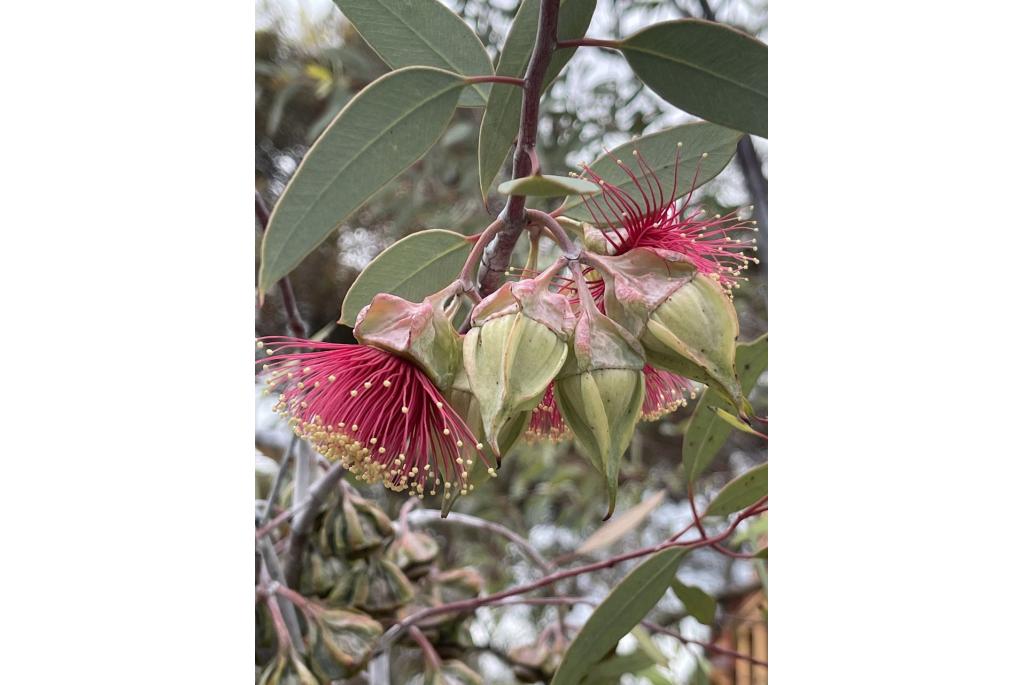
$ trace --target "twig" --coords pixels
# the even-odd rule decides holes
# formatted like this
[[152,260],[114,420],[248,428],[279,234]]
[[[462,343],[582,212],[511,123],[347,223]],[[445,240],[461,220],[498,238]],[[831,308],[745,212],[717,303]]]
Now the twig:
[[561,571],[544,577],[536,581],[482,597],[468,599],[424,609],[407,617],[391,627],[382,639],[382,644],[387,644],[398,636],[407,627],[427,618],[437,615],[456,612],[471,611],[483,606],[495,603],[505,598],[533,591],[564,579],[612,567],[621,562],[649,555],[670,548],[679,548],[694,549],[715,544],[731,536],[741,521],[759,512],[760,501],[740,513],[725,531],[713,537],[681,542],[665,541],[656,545],[621,554],[605,560]]
[[[650,630],[671,636],[685,644],[692,644],[700,646],[708,650],[720,653],[767,667],[767,663],[749,656],[714,644],[691,638],[687,638],[678,632],[648,620],[642,620],[640,624]],[[586,604],[592,606],[600,604],[599,600],[582,597],[554,597],[518,598],[505,599],[495,603],[491,606],[537,605],[541,606]]]
[[427,639],[420,629],[415,626],[410,626],[409,631],[410,635],[419,646],[431,668],[439,672],[441,668],[441,661],[435,649]]
[[[306,338],[307,334],[306,325],[299,312],[290,281],[287,275],[280,279],[279,284],[283,308],[285,313],[288,331],[291,336],[298,338]],[[269,224],[270,213],[260,193],[255,191],[255,214],[260,223],[264,232]]]
[[[559,0],[541,0],[536,41],[524,78],[522,108],[516,146],[513,156],[512,178],[526,177],[537,172],[536,141],[542,91],[544,78],[557,42],[557,29]],[[500,286],[501,279],[509,265],[513,249],[525,224],[525,196],[513,195],[508,200],[501,214],[506,224],[484,256],[478,276],[481,296],[487,296]]]
[[[261,541],[259,546],[263,563],[261,571],[263,585],[271,585],[271,581],[275,581],[280,585],[286,585],[283,581],[283,575],[278,557],[270,541],[265,539]],[[268,607],[273,601],[278,606],[281,618],[289,633],[293,644],[300,653],[306,653],[294,605],[285,599],[280,597],[268,600]],[[271,606],[272,613],[275,607]]]
[[287,468],[298,441],[298,436],[293,436],[282,458],[270,492],[268,495],[264,511],[257,524],[260,529],[266,526],[281,488]]
[[417,509],[408,513],[408,520],[415,525],[442,523],[451,523],[492,533],[504,537],[517,545],[528,559],[544,572],[549,574],[554,572],[554,567],[540,555],[538,551],[525,539],[513,531],[499,524],[470,515],[457,512],[450,512],[446,518],[440,518],[441,511],[431,509]]
[[320,505],[344,474],[345,470],[340,462],[335,464],[317,481],[311,486],[305,507],[294,519],[288,543],[286,559],[284,567],[284,576],[285,584],[290,587],[297,587],[304,558],[306,543]]

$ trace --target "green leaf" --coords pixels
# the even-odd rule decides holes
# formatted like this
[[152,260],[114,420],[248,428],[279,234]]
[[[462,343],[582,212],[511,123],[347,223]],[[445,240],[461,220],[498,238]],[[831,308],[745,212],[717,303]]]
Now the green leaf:
[[765,44],[741,32],[721,24],[693,19],[688,19],[654,24],[623,40],[619,46],[633,70],[646,85],[673,105],[707,120],[767,138],[768,134],[768,49]]
[[687,585],[674,578],[671,585],[673,592],[684,605],[688,613],[701,623],[710,626],[714,624],[716,608],[716,600],[698,587]]
[[410,67],[389,73],[368,86],[349,102],[310,149],[276,205],[263,241],[259,288],[263,293],[295,267],[353,212],[389,182],[421,157],[438,140],[455,111],[464,80],[456,74],[428,67]]
[[[707,122],[699,122],[676,126],[628,142],[599,157],[589,166],[596,174],[609,183],[618,186],[643,207],[643,193],[615,161],[622,160],[639,179],[643,174],[633,154],[636,149],[654,174],[667,196],[675,184],[677,197],[687,194],[692,186],[699,187],[719,174],[734,156],[741,133]],[[562,207],[562,215],[590,222],[595,220],[579,197],[567,198]],[[678,178],[676,174],[677,151],[679,156]]]
[[617,685],[622,675],[635,673],[655,665],[654,660],[647,654],[639,650],[627,655],[615,655],[601,662],[591,669],[583,681],[583,685]]
[[583,556],[608,546],[621,538],[641,523],[664,500],[665,490],[661,490],[654,495],[605,523],[586,539],[575,552],[575,556]]
[[636,673],[636,675],[645,678],[650,681],[652,685],[673,685],[673,682],[660,671],[656,666],[653,666]]
[[768,494],[768,464],[764,463],[742,474],[725,485],[708,507],[706,511],[706,516],[724,516],[741,510],[753,504],[763,497]]
[[768,548],[767,546],[755,552],[755,556],[760,559],[767,560],[768,558]]
[[[684,438],[683,457],[683,469],[687,482],[693,482],[704,472],[723,445],[733,429],[714,412],[714,408],[721,406],[729,406],[729,401],[714,390],[707,388],[695,408]],[[738,344],[736,352],[736,367],[744,395],[749,395],[757,381],[768,365],[768,339],[766,334],[754,341]]]
[[635,568],[615,587],[604,601],[596,608],[568,648],[561,663],[552,680],[550,685],[577,685],[603,657],[656,605],[673,579],[680,561],[686,552],[684,548],[669,548],[657,553]]
[[642,625],[637,625],[629,632],[637,639],[638,645],[638,649],[647,654],[652,660],[656,664],[667,666],[669,662],[668,658],[655,642],[651,636],[650,632]]
[[539,174],[510,180],[499,185],[498,190],[501,194],[512,195],[520,195],[538,197],[563,197],[569,195],[591,195],[600,191],[600,187],[584,179],[551,175],[543,175]]
[[472,247],[472,242],[462,235],[447,230],[433,229],[412,234],[391,245],[366,266],[349,289],[342,306],[341,324],[354,326],[357,315],[378,293],[389,293],[414,302],[418,302],[451,283],[457,276]]
[[[503,165],[516,138],[522,106],[522,89],[506,84],[493,84],[481,123],[478,151],[478,164],[480,188],[485,201],[490,187]],[[515,16],[499,58],[495,73],[502,76],[524,77],[536,38],[539,15],[540,0],[524,0]],[[558,40],[569,40],[583,37],[588,29],[596,4],[596,0],[562,0],[558,20]],[[575,48],[555,50],[544,78],[543,90],[547,89],[575,52]]]
[[728,411],[715,406],[714,411],[716,415],[732,427],[743,432],[760,437],[761,434],[745,423],[740,419]]
[[[493,75],[493,69],[490,58],[476,34],[461,18],[437,0],[334,0],[336,4],[372,49],[392,68],[411,66],[430,66],[447,70],[466,76]],[[459,105],[478,107],[486,104],[490,84],[472,84],[462,92]]]

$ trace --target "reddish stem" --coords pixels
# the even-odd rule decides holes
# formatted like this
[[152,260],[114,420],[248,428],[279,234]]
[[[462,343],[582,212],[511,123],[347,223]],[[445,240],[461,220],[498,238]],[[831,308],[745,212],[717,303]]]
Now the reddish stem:
[[525,79],[516,77],[496,75],[490,75],[488,76],[475,76],[466,78],[467,83],[497,83],[513,85],[520,87],[525,87]]
[[584,38],[579,39],[557,41],[556,49],[562,49],[580,47],[601,47],[613,49],[618,49],[621,45],[621,41]]

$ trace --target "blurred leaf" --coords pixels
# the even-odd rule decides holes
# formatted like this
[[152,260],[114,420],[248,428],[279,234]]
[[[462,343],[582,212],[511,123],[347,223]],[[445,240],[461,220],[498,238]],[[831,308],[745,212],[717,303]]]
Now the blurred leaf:
[[631,634],[637,639],[638,645],[638,649],[649,655],[655,664],[667,666],[669,662],[668,658],[657,645],[652,638],[650,633],[646,628],[641,625],[637,625],[632,629]]
[[[638,178],[643,174],[632,152],[636,149],[657,178],[657,184],[664,188],[667,195],[675,185],[675,197],[687,194],[692,186],[699,187],[719,174],[734,156],[741,133],[707,122],[699,122],[676,126],[638,138],[617,147],[596,159],[590,166],[595,173],[609,183],[621,187],[624,192],[643,206],[643,191],[634,184],[628,175],[615,161],[622,160]],[[594,219],[580,198],[568,198],[562,207],[564,216],[589,221]],[[679,158],[678,177],[676,170],[677,153]]]
[[711,666],[703,656],[698,656],[697,663],[687,685],[711,685],[710,674]]
[[[522,107],[522,88],[504,84],[493,84],[481,122],[478,152],[478,163],[480,190],[485,202],[489,188],[500,171],[516,138]],[[499,75],[518,77],[524,76],[536,39],[540,0],[524,0],[515,16],[499,58],[495,73]],[[583,38],[588,28],[596,5],[596,0],[562,0],[559,12],[557,33],[559,40]],[[556,50],[552,57],[541,89],[546,90],[575,52],[575,48]]]
[[[334,0],[336,4],[374,51],[392,68],[398,68],[417,65],[441,68],[466,76],[492,75],[493,71],[491,61],[479,38],[461,18],[437,0]],[[485,105],[490,84],[472,84],[462,92],[459,105],[477,107]]]
[[[685,435],[683,453],[683,472],[688,482],[694,482],[709,465],[727,439],[732,428],[714,413],[712,408],[719,405],[728,406],[729,401],[712,389],[707,387],[695,408]],[[751,342],[738,344],[736,352],[736,367],[744,395],[749,395],[757,381],[768,365],[768,336],[765,334]]]
[[669,548],[657,553],[633,569],[595,610],[572,642],[552,680],[550,685],[574,685],[580,682],[605,655],[616,646],[619,640],[644,618],[664,594],[673,579],[680,561],[687,550],[680,548]]
[[389,73],[364,89],[346,106],[307,153],[274,209],[263,242],[259,287],[263,293],[296,266],[354,211],[390,181],[420,158],[439,138],[453,115],[464,80],[456,74],[426,67],[410,67]]
[[764,463],[749,470],[726,484],[711,502],[706,511],[706,516],[724,516],[741,510],[751,505],[768,494],[768,464]]
[[280,125],[285,108],[288,102],[303,88],[304,84],[300,80],[295,80],[290,82],[278,91],[275,95],[267,116],[266,131],[268,135],[273,136],[277,131]]
[[584,179],[550,175],[533,175],[507,181],[499,185],[498,190],[501,194],[512,195],[522,195],[536,197],[564,197],[568,195],[589,195],[600,192],[600,187]]
[[576,551],[574,555],[581,556],[586,555],[612,544],[641,524],[648,515],[661,504],[665,496],[665,490],[661,490],[637,505],[629,509],[617,517],[605,523],[584,541]]
[[767,546],[757,551],[755,556],[760,559],[767,560],[768,558],[768,550]]
[[768,49],[765,44],[741,32],[721,24],[693,19],[687,19],[654,24],[623,40],[619,46],[633,70],[647,86],[673,105],[707,120],[767,138],[768,134]]
[[368,304],[377,293],[390,293],[413,302],[417,302],[448,285],[456,278],[473,245],[465,236],[442,229],[431,229],[412,234],[394,243],[372,260],[360,274],[349,289],[342,306],[341,323],[352,327],[360,310]]
[[688,613],[701,623],[710,626],[714,624],[716,608],[716,600],[698,587],[687,585],[675,578],[671,585],[673,592],[684,605]]
[[615,655],[608,659],[599,663],[589,671],[583,681],[583,685],[618,685],[621,675],[632,674],[650,667],[656,663],[648,654],[638,650],[628,655]]
[[647,679],[654,685],[674,685],[674,683],[662,673],[656,666],[653,666],[636,673],[636,675]]

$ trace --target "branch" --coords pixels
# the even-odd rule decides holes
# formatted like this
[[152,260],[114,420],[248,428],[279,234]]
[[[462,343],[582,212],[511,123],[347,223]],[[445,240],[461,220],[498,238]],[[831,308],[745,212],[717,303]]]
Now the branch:
[[544,572],[549,574],[554,572],[554,567],[540,555],[538,551],[529,542],[513,531],[497,523],[459,512],[450,512],[446,518],[440,518],[441,512],[438,510],[424,509],[409,511],[408,518],[415,525],[420,525],[434,523],[452,523],[502,536],[516,544],[523,552],[526,557]]
[[764,510],[760,501],[741,512],[725,531],[713,537],[704,537],[700,539],[682,542],[665,541],[656,545],[625,553],[600,561],[551,574],[531,583],[518,586],[490,595],[450,603],[424,609],[409,616],[392,626],[381,640],[384,646],[393,640],[404,630],[417,622],[436,615],[456,612],[471,611],[483,606],[495,603],[503,599],[533,591],[564,579],[612,567],[621,562],[649,555],[670,548],[682,548],[693,549],[713,545],[726,539],[732,535],[741,521]]
[[[288,332],[292,337],[303,338],[307,337],[306,326],[299,312],[290,281],[288,276],[284,276],[279,282],[282,304],[286,317]],[[269,223],[270,213],[260,193],[256,190],[255,197],[255,214],[260,223],[262,230],[266,230]]]
[[[541,0],[536,42],[524,78],[522,108],[516,147],[513,153],[513,178],[521,178],[535,173],[537,129],[544,78],[557,42],[557,28],[559,0]],[[525,196],[512,195],[501,213],[506,225],[486,252],[478,274],[481,296],[487,296],[499,287],[503,275],[509,265],[512,251],[525,224]]]
[[[694,644],[709,650],[766,667],[768,663],[746,655],[714,644],[691,638],[686,637],[676,631],[648,620],[642,620],[640,624],[652,631],[668,635],[685,644]],[[551,605],[565,605],[586,604],[592,606],[598,606],[601,601],[583,597],[540,597],[538,598],[511,598],[496,602],[491,606],[534,605],[544,606]]]
[[284,577],[285,585],[297,588],[304,558],[305,549],[309,534],[319,509],[319,505],[323,502],[329,492],[333,489],[344,474],[345,470],[340,462],[335,464],[316,482],[311,486],[307,500],[303,503],[305,507],[294,519],[288,543],[286,560],[284,567]]

